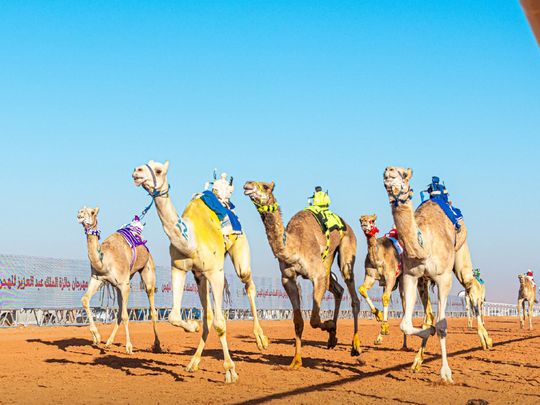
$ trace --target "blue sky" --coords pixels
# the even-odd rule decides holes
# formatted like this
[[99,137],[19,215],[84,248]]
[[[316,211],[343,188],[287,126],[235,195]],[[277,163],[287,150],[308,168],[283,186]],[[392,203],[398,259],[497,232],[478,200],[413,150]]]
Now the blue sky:
[[[392,226],[390,210],[381,180],[385,165],[411,166],[414,170],[413,184],[418,194],[434,174],[444,178],[456,205],[463,210],[470,232],[469,239],[475,265],[481,268],[488,285],[488,300],[514,302],[517,294],[517,273],[530,268],[540,270],[537,242],[539,188],[537,184],[540,135],[540,53],[517,1],[474,1],[228,2],[16,2],[0,4],[0,107],[1,165],[4,188],[0,202],[0,252],[71,258],[86,258],[85,238],[74,216],[81,205],[100,205],[101,230],[108,235],[149,202],[144,192],[131,184],[131,168],[150,159],[171,161],[170,178],[173,199],[179,211],[210,177],[214,167],[234,174],[238,188],[234,200],[251,242],[254,274],[278,276],[278,268],[268,246],[257,212],[239,190],[245,180],[275,180],[277,196],[287,219],[303,207],[315,184],[330,191],[334,209],[354,226],[359,242],[356,278],[362,280],[365,240],[358,223],[359,214],[377,212],[382,231]],[[168,243],[154,211],[150,212],[145,235],[158,264],[168,264]]]

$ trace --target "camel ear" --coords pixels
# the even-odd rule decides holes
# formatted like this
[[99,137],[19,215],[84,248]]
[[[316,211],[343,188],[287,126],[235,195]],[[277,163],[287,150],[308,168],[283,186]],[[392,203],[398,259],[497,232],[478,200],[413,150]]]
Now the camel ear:
[[377,220],[377,215],[375,214],[373,214],[373,219],[376,220]]
[[272,193],[275,187],[275,184],[273,180],[270,184],[270,190]]
[[410,180],[412,177],[413,172],[411,168],[407,168],[405,174],[405,179]]
[[97,215],[100,209],[101,208],[97,207],[95,209],[95,215]]
[[165,161],[164,166],[163,164],[164,168],[164,172],[167,172],[169,167],[169,161],[167,161],[169,160]]

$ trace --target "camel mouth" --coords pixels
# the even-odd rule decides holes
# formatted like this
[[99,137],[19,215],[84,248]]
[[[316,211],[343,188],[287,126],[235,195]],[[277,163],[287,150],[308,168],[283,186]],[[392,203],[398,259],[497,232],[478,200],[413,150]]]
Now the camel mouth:
[[244,185],[244,195],[249,196],[250,196],[256,192],[256,189],[251,186]]
[[140,176],[135,174],[132,176],[135,186],[140,186],[146,181],[146,177],[144,176]]

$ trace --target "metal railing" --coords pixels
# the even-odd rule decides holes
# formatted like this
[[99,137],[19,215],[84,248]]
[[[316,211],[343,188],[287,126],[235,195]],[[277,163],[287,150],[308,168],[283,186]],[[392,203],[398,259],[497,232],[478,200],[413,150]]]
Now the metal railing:
[[[84,309],[80,308],[34,308],[12,309],[0,309],[0,328],[31,325],[42,326],[79,326],[88,324],[88,318]],[[493,303],[485,302],[484,307],[484,316],[517,316],[517,305],[513,304]],[[292,309],[258,309],[259,320],[290,320],[294,317]],[[117,314],[117,308],[93,307],[92,311],[95,321],[101,323],[111,323],[115,321]],[[149,307],[139,308],[128,308],[130,322],[150,321],[151,317]],[[253,318],[251,311],[247,309],[232,309],[224,310],[226,320],[248,320]],[[181,310],[183,319],[201,319],[201,310],[197,308],[186,308]],[[168,320],[171,308],[157,308],[159,322]],[[450,318],[466,317],[465,310],[460,311],[447,311],[446,315]],[[353,319],[352,309],[340,310],[339,319]],[[333,318],[334,310],[320,310],[321,319]],[[402,317],[402,311],[389,310],[389,318],[398,318]],[[373,316],[369,310],[361,310],[359,316],[364,319],[369,319]],[[307,320],[311,317],[311,310],[302,310],[302,317]],[[540,316],[540,305],[532,308],[533,316]],[[418,310],[414,312],[414,317],[424,317],[423,311]]]

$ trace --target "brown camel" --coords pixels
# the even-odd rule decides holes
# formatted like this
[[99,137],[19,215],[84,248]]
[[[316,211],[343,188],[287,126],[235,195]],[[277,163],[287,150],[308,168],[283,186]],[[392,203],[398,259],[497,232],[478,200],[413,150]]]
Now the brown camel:
[[[377,215],[364,215],[360,217],[360,223],[367,240],[368,250],[365,261],[365,272],[364,281],[359,290],[360,294],[365,298],[377,321],[381,322],[381,329],[374,343],[378,345],[382,344],[383,336],[389,335],[388,309],[392,292],[398,285],[404,312],[404,299],[403,284],[401,281],[401,256],[393,245],[392,240],[386,237],[377,238],[378,229],[376,226]],[[419,279],[418,288],[425,312],[424,328],[432,327],[434,319],[429,298],[428,288],[428,284],[424,278]],[[369,296],[368,291],[372,288],[376,281],[385,288],[382,296],[383,312],[376,308]],[[402,350],[407,348],[407,341],[405,333]]]
[[[201,357],[212,323],[219,337],[224,352],[225,383],[233,383],[238,380],[235,365],[230,356],[226,338],[226,322],[222,308],[224,285],[224,264],[225,254],[229,254],[237,274],[244,284],[251,305],[254,322],[254,332],[259,350],[267,349],[268,339],[264,334],[258,320],[255,302],[256,291],[251,272],[249,244],[245,234],[231,235],[225,240],[217,215],[199,198],[192,199],[184,210],[183,215],[179,216],[170,198],[167,174],[170,162],[161,163],[150,161],[148,163],[137,167],[132,174],[135,184],[142,187],[153,197],[163,228],[171,243],[170,248],[173,295],[173,305],[168,322],[189,332],[198,331],[197,321],[184,321],[181,317],[181,306],[186,276],[190,270],[194,274],[203,308],[203,333],[197,349],[186,369],[193,372],[198,370]],[[212,289],[214,305],[213,311],[211,306],[209,284]]]
[[117,319],[112,332],[106,343],[106,347],[112,346],[120,323],[124,322],[126,339],[126,352],[130,355],[133,351],[128,325],[129,321],[127,308],[130,291],[130,280],[136,272],[140,273],[150,304],[150,311],[154,333],[154,341],[153,350],[157,352],[161,351],[156,327],[157,315],[154,303],[155,283],[156,283],[155,266],[151,255],[144,245],[135,247],[135,254],[125,238],[118,232],[113,233],[100,245],[99,241],[100,233],[97,228],[98,224],[97,215],[100,209],[83,207],[78,211],[77,220],[83,225],[87,239],[88,256],[91,264],[91,276],[88,288],[81,301],[88,317],[94,345],[98,345],[101,341],[101,337],[95,324],[89,304],[92,297],[104,283],[109,283],[116,289],[119,308],[117,315]]
[[[290,299],[293,308],[295,332],[295,355],[290,367],[296,370],[302,366],[301,347],[301,340],[304,324],[300,308],[300,296],[297,280],[298,275],[313,282],[313,306],[310,323],[313,328],[318,328],[329,333],[328,347],[333,348],[337,345],[336,327],[343,290],[330,270],[336,254],[342,275],[347,285],[352,301],[352,308],[354,316],[354,334],[351,355],[356,356],[360,354],[360,343],[357,318],[360,306],[355,290],[353,269],[356,249],[356,239],[351,227],[346,224],[346,230],[341,234],[337,231],[331,231],[327,255],[323,261],[322,256],[326,253],[327,240],[313,214],[307,211],[301,211],[294,215],[285,231],[280,210],[273,194],[274,183],[245,182],[244,190],[257,208],[261,216],[270,246],[279,263],[282,276],[282,283]],[[336,298],[333,320],[321,321],[319,312],[322,299],[328,289]]]
[[[517,277],[519,278],[520,286],[518,297],[518,315],[520,322],[520,328],[524,328],[525,324],[525,318],[528,317],[529,323],[529,329],[532,330],[533,329],[532,322],[533,308],[535,303],[538,302],[536,298],[536,287],[533,281],[525,274],[521,274]],[[524,305],[527,301],[528,306]]]
[[491,341],[483,324],[478,306],[479,292],[474,288],[472,266],[469,249],[466,241],[467,229],[463,221],[459,232],[436,203],[429,201],[420,206],[415,212],[412,202],[412,191],[410,184],[413,170],[396,167],[387,167],[384,173],[384,183],[392,208],[392,212],[400,240],[404,248],[403,261],[403,278],[405,297],[405,312],[401,325],[402,331],[408,335],[416,335],[422,337],[422,345],[413,364],[413,370],[419,371],[427,342],[432,330],[414,328],[412,320],[416,296],[416,289],[419,277],[427,277],[437,285],[438,293],[438,301],[436,331],[440,339],[442,359],[441,376],[444,381],[452,383],[452,375],[447,358],[446,345],[447,323],[445,316],[447,302],[452,283],[452,272],[454,272],[461,284],[465,286],[477,315],[478,331],[483,347],[487,349],[491,346]]

